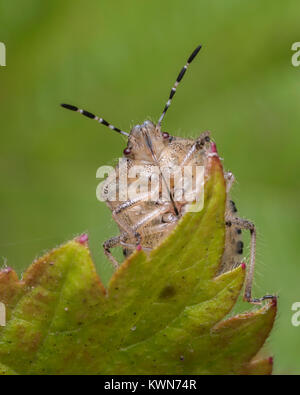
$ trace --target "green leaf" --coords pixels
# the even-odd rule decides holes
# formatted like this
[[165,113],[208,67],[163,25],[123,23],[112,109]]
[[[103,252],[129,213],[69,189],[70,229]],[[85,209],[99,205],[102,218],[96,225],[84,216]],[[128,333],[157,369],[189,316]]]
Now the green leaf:
[[224,217],[226,194],[222,167],[218,159],[213,157],[207,169],[205,188],[205,206],[201,212],[186,214],[171,235],[155,250],[148,256],[142,251],[136,252],[124,262],[111,279],[107,289],[103,287],[95,270],[87,244],[82,238],[78,238],[56,249],[34,262],[19,282],[14,270],[6,269],[0,272],[0,301],[5,303],[7,311],[7,325],[0,328],[0,373],[5,374],[228,374],[270,374],[272,370],[272,360],[253,360],[265,341],[273,325],[276,313],[276,304],[270,302],[258,310],[224,320],[236,302],[244,282],[245,272],[241,267],[216,277],[224,249],[225,231]]

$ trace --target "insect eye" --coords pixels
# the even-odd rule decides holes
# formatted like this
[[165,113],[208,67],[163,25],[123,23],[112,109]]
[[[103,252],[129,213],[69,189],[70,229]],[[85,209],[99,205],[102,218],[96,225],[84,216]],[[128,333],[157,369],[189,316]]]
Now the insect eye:
[[131,151],[128,147],[126,148],[125,148],[123,152],[125,156],[126,155],[130,155]]
[[162,136],[164,137],[162,138],[166,140],[169,139],[170,135],[169,137],[169,133],[165,132],[163,132]]

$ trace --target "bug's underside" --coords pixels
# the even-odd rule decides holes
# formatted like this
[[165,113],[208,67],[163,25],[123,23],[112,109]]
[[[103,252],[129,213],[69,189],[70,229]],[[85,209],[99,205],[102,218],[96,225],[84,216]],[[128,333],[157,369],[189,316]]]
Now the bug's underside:
[[[110,195],[115,189],[119,192],[120,179],[119,174],[119,164],[116,169],[117,178],[108,177],[103,187],[103,197],[112,211],[113,216],[119,227],[121,235],[117,243],[123,246],[127,256],[140,244],[146,250],[152,249],[160,243],[166,235],[168,235],[185,212],[188,203],[183,200],[177,201],[175,197],[177,192],[171,179],[167,188],[164,182],[166,181],[162,174],[161,170],[165,168],[173,169],[177,166],[206,166],[207,154],[210,150],[209,133],[204,133],[196,140],[177,138],[169,138],[165,139],[159,129],[148,121],[143,126],[134,128],[130,135],[128,145],[130,152],[123,160],[127,162],[128,174],[133,166],[140,166],[142,172],[137,176],[151,179],[152,174],[157,174],[157,168],[160,172],[159,198],[155,200],[149,199],[149,194],[141,194],[136,199],[132,199],[125,202],[117,200],[110,199]],[[128,190],[135,185],[137,178],[127,178],[127,186]],[[162,199],[162,189],[169,192],[169,199]]]

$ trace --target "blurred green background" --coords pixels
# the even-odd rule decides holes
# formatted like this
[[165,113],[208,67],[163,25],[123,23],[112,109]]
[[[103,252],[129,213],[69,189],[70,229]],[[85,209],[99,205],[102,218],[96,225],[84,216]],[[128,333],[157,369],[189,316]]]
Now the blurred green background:
[[[1,174],[0,205],[0,266],[6,263],[21,272],[41,253],[85,231],[89,232],[92,252],[100,274],[106,282],[111,274],[110,265],[102,253],[102,241],[118,233],[105,204],[96,201],[96,169],[102,165],[113,165],[121,154],[125,144],[124,138],[104,127],[74,113],[68,112],[59,107],[60,102],[73,103],[98,114],[124,130],[147,119],[157,120],[168,96],[172,84],[187,57],[199,42],[205,47],[188,72],[165,119],[164,128],[172,134],[194,137],[204,130],[211,130],[227,169],[233,171],[237,179],[233,195],[241,215],[256,222],[258,230],[258,249],[254,296],[277,292],[280,296],[278,321],[266,346],[268,352],[275,355],[275,373],[300,373],[300,328],[291,326],[292,304],[300,300],[299,228],[300,224],[299,202],[300,194],[299,166],[300,162],[300,69],[291,65],[291,44],[299,40],[300,0],[226,0],[187,1],[93,0],[77,1],[0,0],[0,40],[7,46],[7,67],[0,67],[0,170]],[[239,308],[250,309],[246,303]]]

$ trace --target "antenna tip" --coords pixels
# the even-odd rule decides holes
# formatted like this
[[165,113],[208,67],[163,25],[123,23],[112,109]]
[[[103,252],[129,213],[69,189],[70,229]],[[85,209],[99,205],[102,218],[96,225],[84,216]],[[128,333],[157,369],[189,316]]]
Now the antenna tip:
[[74,111],[76,111],[79,109],[75,106],[63,103],[59,105],[61,105],[61,107]]
[[201,50],[202,46],[203,45],[201,45],[197,46],[197,47],[190,56],[188,60],[188,64],[189,62],[190,64],[197,55],[200,50]]

